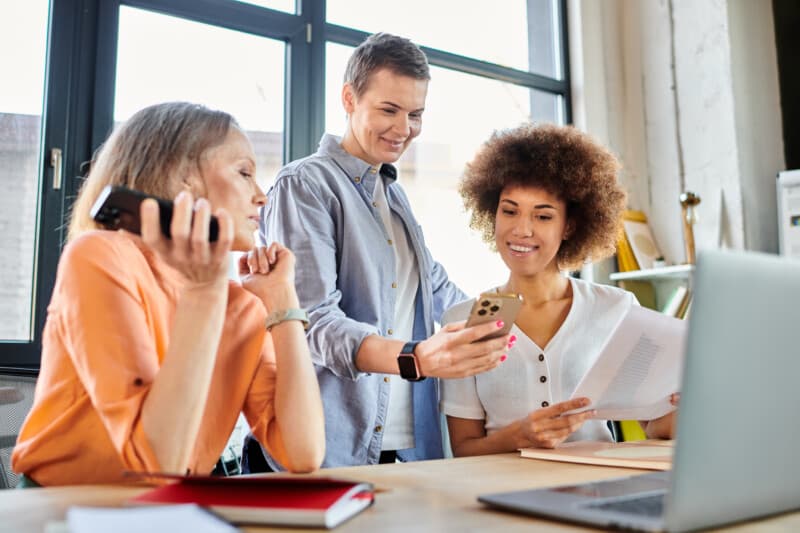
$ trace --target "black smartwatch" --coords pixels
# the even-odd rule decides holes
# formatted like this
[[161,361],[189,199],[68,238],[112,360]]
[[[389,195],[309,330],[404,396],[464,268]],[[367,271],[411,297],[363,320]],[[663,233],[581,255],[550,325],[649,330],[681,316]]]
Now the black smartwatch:
[[426,378],[421,373],[414,351],[417,345],[421,341],[412,341],[405,344],[397,358],[400,376],[406,380],[415,382],[424,380]]

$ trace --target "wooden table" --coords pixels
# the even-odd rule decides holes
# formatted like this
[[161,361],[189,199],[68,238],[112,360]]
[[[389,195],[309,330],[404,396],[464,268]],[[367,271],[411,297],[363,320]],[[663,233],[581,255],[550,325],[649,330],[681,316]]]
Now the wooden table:
[[[587,531],[581,527],[490,510],[475,500],[478,494],[604,479],[643,472],[638,470],[578,465],[520,458],[517,453],[490,456],[322,470],[321,474],[372,482],[378,491],[375,503],[371,508],[337,528],[336,532],[465,532],[486,531],[506,533],[537,531]],[[74,486],[58,488],[1,491],[0,496],[0,531],[42,533],[47,522],[63,520],[70,505],[116,506],[147,488],[142,487],[106,486]],[[800,531],[800,512],[730,527],[725,531],[752,531],[777,532]],[[248,528],[244,531],[284,531],[298,533],[297,529]]]

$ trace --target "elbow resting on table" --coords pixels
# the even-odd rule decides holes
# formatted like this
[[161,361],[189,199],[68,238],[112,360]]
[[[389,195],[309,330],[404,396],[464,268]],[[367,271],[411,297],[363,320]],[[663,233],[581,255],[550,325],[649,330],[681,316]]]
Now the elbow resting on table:
[[319,444],[310,446],[306,449],[302,450],[294,450],[288,453],[286,469],[290,472],[295,473],[309,473],[319,469],[324,459],[325,451],[325,446],[323,442]]

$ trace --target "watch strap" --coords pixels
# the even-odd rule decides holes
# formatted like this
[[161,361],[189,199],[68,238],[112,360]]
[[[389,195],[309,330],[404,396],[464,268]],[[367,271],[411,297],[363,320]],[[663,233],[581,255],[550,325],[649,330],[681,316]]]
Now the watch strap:
[[420,341],[412,341],[404,344],[403,348],[398,356],[398,365],[400,376],[405,380],[414,382],[421,381],[425,379],[420,370],[417,358],[414,351]]
[[307,311],[303,309],[295,308],[272,311],[266,318],[265,326],[268,331],[271,331],[272,327],[286,321],[295,320],[302,322],[304,329],[308,329],[309,319]]
[[416,347],[421,341],[408,341],[410,342],[406,342],[400,352],[402,354],[412,355],[415,356],[415,355],[414,351]]

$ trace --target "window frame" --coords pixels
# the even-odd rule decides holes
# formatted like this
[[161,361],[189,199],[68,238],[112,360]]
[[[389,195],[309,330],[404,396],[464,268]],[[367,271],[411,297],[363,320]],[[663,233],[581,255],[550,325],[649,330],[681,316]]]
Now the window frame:
[[[121,6],[133,7],[286,42],[284,163],[314,153],[325,128],[325,50],[328,42],[355,47],[368,36],[367,32],[326,22],[326,0],[296,0],[296,13],[292,14],[248,3],[226,0],[51,0],[47,37],[45,88],[40,149],[39,201],[33,276],[31,341],[0,341],[0,374],[38,374],[43,327],[65,237],[69,211],[79,189],[84,165],[112,130],[113,118],[119,14]],[[555,0],[558,6],[561,80],[423,46],[431,65],[513,84],[561,96],[565,122],[572,123],[567,16],[567,0]],[[49,164],[49,154],[54,147],[63,150],[62,188],[52,189],[53,171]]]

